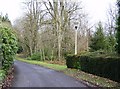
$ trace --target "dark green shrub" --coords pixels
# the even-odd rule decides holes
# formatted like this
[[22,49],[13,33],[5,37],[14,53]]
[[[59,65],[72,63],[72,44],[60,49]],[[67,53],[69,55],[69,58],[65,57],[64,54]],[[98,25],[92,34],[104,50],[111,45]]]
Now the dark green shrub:
[[68,55],[67,57],[66,55],[66,64],[68,68],[71,68],[80,69],[80,64],[79,57],[77,56]]
[[81,69],[83,71],[93,74],[103,77],[104,77],[114,80],[118,82],[120,82],[120,70],[119,72],[120,66],[120,57],[114,56],[107,56],[104,54],[99,54],[99,53],[95,55],[95,51],[92,55],[92,53],[85,54],[87,55],[75,56],[74,55],[68,56],[66,58],[66,63],[68,68],[72,68]]
[[44,59],[41,59],[41,53],[39,52],[37,53],[33,53],[35,54],[31,55],[32,56],[27,58],[30,60],[35,60],[42,61]]
[[23,50],[22,46],[18,45],[18,48],[17,52],[18,54],[23,52]]

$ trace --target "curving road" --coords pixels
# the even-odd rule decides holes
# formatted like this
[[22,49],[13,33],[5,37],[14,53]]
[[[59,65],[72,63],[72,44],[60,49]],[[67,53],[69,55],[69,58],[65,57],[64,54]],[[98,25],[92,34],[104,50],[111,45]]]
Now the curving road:
[[79,81],[60,72],[59,72],[49,69],[35,65],[30,64],[18,61],[15,61],[15,76],[13,80],[12,87],[84,87],[88,88],[88,87]]

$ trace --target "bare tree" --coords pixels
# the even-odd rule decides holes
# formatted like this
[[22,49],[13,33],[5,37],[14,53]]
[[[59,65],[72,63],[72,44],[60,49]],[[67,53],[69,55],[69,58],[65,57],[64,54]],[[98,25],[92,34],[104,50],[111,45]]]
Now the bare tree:
[[21,23],[22,29],[21,27],[23,40],[22,43],[24,43],[25,47],[29,50],[27,50],[29,55],[33,55],[32,54],[37,52],[38,42],[39,37],[38,39],[38,33],[40,29],[39,29],[42,23],[42,21],[44,14],[42,14],[43,10],[41,9],[42,7],[40,6],[42,6],[41,2],[37,2],[36,0],[32,0],[28,2],[26,2],[24,3],[26,8],[26,12],[24,18],[22,20],[22,25]]
[[116,6],[111,6],[110,4],[107,15],[107,19],[106,28],[108,32],[106,33],[111,34],[115,34],[115,26],[117,15],[117,11]]
[[79,10],[80,9],[78,4],[74,2],[75,3],[69,3],[63,0],[57,0],[59,1],[53,0],[52,2],[49,0],[48,0],[48,4],[47,2],[44,2],[44,4],[47,9],[47,10],[51,16],[53,20],[53,23],[55,27],[57,33],[58,43],[58,58],[60,61],[61,57],[61,50],[62,52],[61,48],[63,47],[61,47],[64,33],[70,23],[70,20],[74,18],[72,17],[75,11]]
[[57,0],[59,1],[53,0],[44,0],[41,2],[39,2],[32,0],[30,2],[26,2],[25,4],[26,8],[26,13],[24,17],[24,18],[20,19],[22,20],[20,28],[21,30],[17,33],[21,34],[22,37],[20,37],[22,45],[24,46],[24,50],[27,51],[28,54],[31,55],[36,52],[40,52],[41,54],[41,59],[45,60],[46,59],[56,59],[60,60],[64,57],[63,55],[70,53],[74,53],[74,48],[75,44],[74,43],[75,39],[74,32],[75,30],[73,25],[73,21],[76,19],[77,19],[82,22],[81,23],[79,27],[80,27],[78,33],[78,52],[89,49],[88,48],[88,38],[89,38],[86,34],[89,29],[87,25],[87,21],[86,16],[83,12],[82,10],[81,1],[80,3],[74,2],[70,2],[63,0]]

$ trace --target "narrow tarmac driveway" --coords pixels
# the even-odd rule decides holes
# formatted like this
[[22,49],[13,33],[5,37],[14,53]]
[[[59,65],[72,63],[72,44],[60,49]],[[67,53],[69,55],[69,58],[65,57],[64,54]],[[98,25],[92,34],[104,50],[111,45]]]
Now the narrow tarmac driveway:
[[79,81],[60,72],[55,71],[51,69],[49,69],[39,66],[26,63],[18,61],[15,61],[14,65],[15,67],[15,71],[14,78],[12,83],[12,87],[84,87],[88,88],[89,87],[85,85]]

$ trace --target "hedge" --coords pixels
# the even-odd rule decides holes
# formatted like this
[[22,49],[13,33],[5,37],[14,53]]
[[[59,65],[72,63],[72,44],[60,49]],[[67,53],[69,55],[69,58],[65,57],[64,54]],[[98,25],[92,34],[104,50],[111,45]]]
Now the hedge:
[[2,64],[1,62],[2,66],[2,68],[1,69],[7,72],[12,65],[13,63],[14,57],[17,51],[17,41],[16,36],[15,36],[10,28],[8,28],[0,26],[0,48],[1,54],[0,52],[0,57],[2,61],[1,60]]
[[74,56],[70,55],[66,57],[66,64],[68,68],[71,68],[80,69],[80,64],[78,56],[76,56],[72,55]]
[[112,57],[92,56],[88,55],[74,56],[75,55],[71,56],[69,54],[66,58],[66,63],[68,68],[72,68],[79,69],[86,72],[97,75],[103,77],[108,78],[115,81],[120,82],[120,70],[119,72],[120,66],[120,57]]

